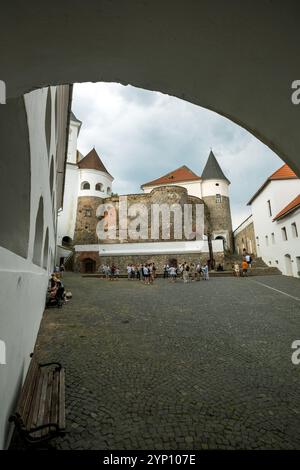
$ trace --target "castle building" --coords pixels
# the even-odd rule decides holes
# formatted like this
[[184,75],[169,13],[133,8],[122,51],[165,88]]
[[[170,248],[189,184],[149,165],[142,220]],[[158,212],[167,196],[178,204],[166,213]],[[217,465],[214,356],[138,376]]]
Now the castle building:
[[[83,272],[96,272],[102,264],[115,264],[123,271],[129,263],[155,262],[159,270],[168,262],[205,262],[211,258],[217,263],[223,263],[225,252],[232,250],[232,229],[229,194],[229,181],[223,172],[212,150],[200,177],[185,165],[159,178],[143,184],[141,193],[122,196],[112,195],[113,179],[94,148],[85,157],[78,152],[76,143],[81,126],[81,122],[72,113],[70,127],[70,135],[66,176],[66,185],[63,208],[58,218],[58,240],[57,263],[65,262],[67,268]],[[183,221],[186,205],[192,207],[191,234],[196,232],[196,206],[201,207],[203,212],[203,238],[191,239],[190,233],[184,233],[181,239],[176,238],[175,227],[175,214],[171,214],[168,226],[170,236],[166,239],[163,235],[162,229],[153,237],[151,222],[151,211],[154,205],[174,207],[180,208]],[[125,196],[127,207],[142,207],[148,214],[143,218],[130,215],[130,209],[126,225],[129,233],[133,226],[141,225],[145,227],[143,234],[123,240],[118,227],[113,238],[100,237],[97,228],[101,219],[97,210],[103,204],[115,208],[116,220],[119,220],[122,202]]]
[[223,241],[225,250],[232,250],[232,226],[229,195],[229,188],[230,182],[224,174],[214,154],[211,150],[201,177],[197,175],[185,165],[157,179],[144,184],[141,187],[145,193],[149,193],[155,188],[163,186],[179,186],[185,188],[190,196],[194,196],[202,200],[208,209],[209,214],[212,238],[215,240],[219,239]]
[[[248,204],[251,208],[253,226],[255,235],[255,250],[257,254],[268,266],[278,268],[285,275],[289,276],[300,277],[300,179],[288,165],[286,163],[267,178],[263,185],[258,189],[251,199]],[[235,231],[235,241],[236,249],[240,250],[244,247],[244,243],[240,244],[239,241],[243,236],[243,243],[246,239],[245,230],[250,228],[247,224],[244,224],[243,230]],[[254,244],[252,240],[252,248]]]
[[63,204],[63,208],[58,214],[57,241],[57,252],[56,263],[60,264],[73,256],[74,236],[81,230],[85,243],[93,242],[96,225],[95,210],[104,198],[110,196],[112,186],[113,178],[108,172],[94,148],[84,157],[77,149],[77,141],[82,123],[71,112],[69,135],[65,180],[65,186]]

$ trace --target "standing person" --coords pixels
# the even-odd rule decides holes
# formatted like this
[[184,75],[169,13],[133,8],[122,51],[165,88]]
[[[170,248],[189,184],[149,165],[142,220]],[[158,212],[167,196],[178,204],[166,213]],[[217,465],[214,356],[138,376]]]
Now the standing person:
[[249,253],[248,253],[245,255],[245,259],[248,265],[249,270],[251,267],[252,259]]
[[108,267],[106,263],[103,267],[103,272],[106,280],[107,278],[108,280]]
[[207,262],[203,268],[203,276],[204,280],[209,280],[209,275],[208,264]]
[[62,278],[65,271],[65,267],[63,263],[60,265],[60,274]]
[[127,270],[128,280],[130,280],[131,276],[131,266],[129,263],[127,266]]
[[169,273],[169,265],[167,264],[165,264],[163,268],[163,277],[166,278],[168,277]]
[[119,280],[120,270],[117,266],[115,269],[115,277],[116,281],[118,278]]
[[111,267],[108,265],[107,264],[106,271],[106,279],[111,280]]
[[139,265],[140,280],[141,282],[143,279],[143,269],[144,265],[142,264]]
[[152,269],[153,267],[151,262],[148,266],[149,272],[149,283],[152,283],[153,281],[153,269]]
[[183,274],[185,266],[185,262],[179,265],[179,271],[180,277],[184,278],[183,277]]
[[191,263],[190,270],[190,274],[192,282],[193,281],[195,281],[196,275],[196,268],[194,263]]
[[143,269],[144,281],[145,284],[148,285],[150,284],[150,272],[149,268],[147,264],[145,264]]
[[242,272],[244,277],[248,275],[248,264],[246,260],[247,259],[243,259],[242,264]]
[[235,276],[238,277],[240,276],[240,267],[238,263],[239,262],[235,262],[235,264],[233,266],[233,271]]
[[131,268],[131,279],[134,280],[135,278],[135,267],[132,263]]
[[112,264],[111,269],[111,274],[110,279],[113,280],[115,279],[116,268],[114,264]]
[[176,269],[174,266],[170,266],[169,269],[169,274],[171,282],[176,282],[176,278],[177,274]]
[[152,268],[153,282],[156,276],[156,267],[154,261],[152,264]]
[[189,267],[186,263],[183,268],[183,279],[184,283],[187,283],[189,280]]
[[202,269],[201,271],[201,266],[200,262],[199,262],[196,267],[197,279],[198,280],[200,281],[201,279],[201,275]]
[[137,266],[136,269],[136,274],[137,280],[140,280],[141,276],[140,275],[140,266]]

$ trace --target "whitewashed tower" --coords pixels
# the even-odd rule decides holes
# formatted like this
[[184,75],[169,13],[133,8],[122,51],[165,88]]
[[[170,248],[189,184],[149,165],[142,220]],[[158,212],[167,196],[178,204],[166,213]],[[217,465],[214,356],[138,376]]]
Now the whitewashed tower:
[[202,197],[204,202],[209,209],[211,229],[213,239],[222,239],[223,241],[225,250],[232,251],[232,225],[229,194],[229,188],[230,182],[223,172],[212,150],[210,153],[202,174]]

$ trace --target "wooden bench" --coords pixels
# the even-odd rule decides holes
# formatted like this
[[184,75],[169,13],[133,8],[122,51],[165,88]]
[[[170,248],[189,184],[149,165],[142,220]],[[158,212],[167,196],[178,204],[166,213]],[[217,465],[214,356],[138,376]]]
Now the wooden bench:
[[32,358],[21,393],[17,406],[15,414],[10,417],[9,421],[14,422],[17,430],[27,443],[38,443],[55,437],[64,435],[66,426],[65,421],[65,372],[60,363],[52,363],[40,364],[33,358]]

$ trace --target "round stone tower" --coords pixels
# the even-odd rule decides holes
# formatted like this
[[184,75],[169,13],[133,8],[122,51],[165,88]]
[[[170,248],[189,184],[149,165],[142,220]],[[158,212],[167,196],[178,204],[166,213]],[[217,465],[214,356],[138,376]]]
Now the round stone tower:
[[233,244],[232,239],[232,225],[229,194],[229,188],[230,182],[224,174],[213,152],[211,151],[202,174],[202,198],[208,209],[210,216],[210,222],[212,239],[223,239],[224,249],[228,251],[232,251]]
[[85,244],[94,244],[98,242],[96,232],[96,227],[98,220],[96,217],[96,210],[103,200],[111,195],[111,191],[113,178],[108,172],[94,148],[88,154],[77,163],[79,171],[78,185],[78,196],[76,222],[75,226],[74,243],[78,245]]

